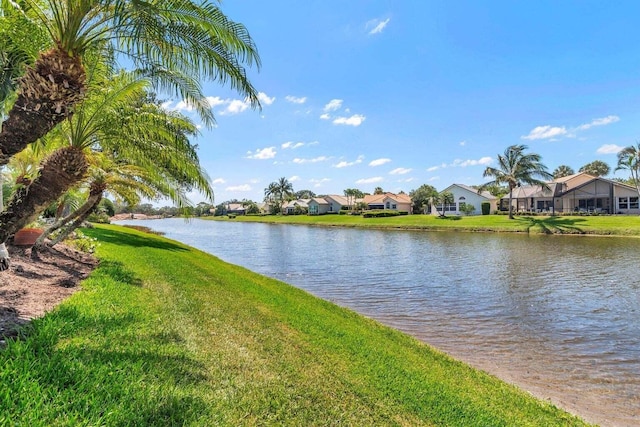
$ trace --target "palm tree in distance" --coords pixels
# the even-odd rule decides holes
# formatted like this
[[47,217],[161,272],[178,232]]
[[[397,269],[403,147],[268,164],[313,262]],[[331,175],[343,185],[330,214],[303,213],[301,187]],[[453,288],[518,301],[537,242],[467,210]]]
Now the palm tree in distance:
[[132,1],[128,0],[25,0],[20,2],[2,2],[0,13],[4,19],[18,15],[26,16],[48,35],[50,46],[47,50],[40,51],[35,61],[18,80],[17,98],[0,131],[0,166],[6,164],[12,156],[45,135],[68,116],[85,95],[87,77],[83,59],[88,52],[108,50],[129,59],[137,71],[150,78],[159,90],[181,97],[198,112],[207,126],[215,122],[210,106],[201,90],[200,79],[210,79],[229,84],[248,100],[252,107],[259,107],[257,92],[248,80],[244,66],[261,65],[255,44],[244,26],[228,19],[212,1],[164,0]]
[[624,169],[628,169],[631,175],[631,179],[635,186],[640,198],[640,141],[637,144],[626,147],[617,154],[618,160],[616,171]]
[[556,179],[572,175],[576,172],[569,166],[565,165],[559,165],[553,172],[553,178]]
[[276,182],[276,186],[280,203],[280,209],[282,214],[282,211],[284,204],[287,200],[289,198],[294,195],[294,191],[292,183],[285,178],[286,177],[282,177]]
[[587,174],[598,177],[608,175],[610,171],[610,168],[608,164],[604,162],[599,160],[594,161],[589,163],[583,166],[579,169],[579,172],[587,173]]
[[482,175],[485,177],[493,177],[494,179],[482,185],[478,189],[478,193],[494,185],[507,185],[509,189],[509,218],[513,220],[512,201],[513,189],[523,184],[532,185],[538,185],[547,190],[550,188],[546,182],[535,178],[551,179],[552,175],[547,172],[547,168],[541,162],[541,156],[537,154],[525,154],[525,151],[529,148],[525,145],[512,145],[507,148],[503,155],[498,155],[498,168],[487,167]]

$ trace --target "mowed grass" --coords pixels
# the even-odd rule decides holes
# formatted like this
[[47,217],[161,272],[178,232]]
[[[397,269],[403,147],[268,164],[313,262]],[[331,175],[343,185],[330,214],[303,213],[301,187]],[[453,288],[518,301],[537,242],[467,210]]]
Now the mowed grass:
[[512,221],[505,215],[448,216],[441,218],[435,215],[412,215],[378,218],[364,218],[359,215],[320,215],[316,216],[300,215],[284,215],[252,216],[241,216],[231,219],[227,217],[203,217],[209,219],[224,221],[237,221],[279,223],[330,226],[374,228],[419,229],[428,230],[514,232],[541,234],[580,234],[603,235],[640,236],[640,216],[613,215],[589,216],[515,216]]
[[83,290],[26,329],[20,339],[10,341],[0,353],[0,425],[46,426],[73,425],[158,425],[245,426],[262,425],[321,426],[343,425],[364,426],[581,426],[584,422],[501,381],[458,362],[408,336],[283,283],[226,263],[212,256],[164,238],[117,226],[100,226],[85,233],[100,240],[101,265],[83,284]]

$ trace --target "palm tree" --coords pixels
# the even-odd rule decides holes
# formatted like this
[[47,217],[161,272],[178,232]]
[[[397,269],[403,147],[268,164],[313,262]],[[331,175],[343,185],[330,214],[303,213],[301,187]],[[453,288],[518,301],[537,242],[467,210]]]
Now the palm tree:
[[6,164],[12,156],[45,135],[71,114],[72,110],[85,97],[87,76],[83,60],[90,52],[105,57],[109,51],[130,60],[136,70],[151,79],[156,87],[184,99],[197,110],[207,125],[213,124],[214,117],[198,82],[202,79],[210,79],[229,84],[248,100],[253,107],[259,107],[257,92],[248,80],[245,66],[261,65],[254,42],[244,26],[228,19],[212,1],[164,0],[133,1],[127,0],[24,0],[20,2],[3,2],[0,11],[2,19],[21,14],[37,24],[49,36],[49,49],[40,51],[35,61],[18,80],[17,98],[0,132],[0,166]]
[[[171,178],[170,184],[182,188],[182,193],[194,186],[213,200],[213,194],[205,174],[197,162],[197,155],[188,138],[197,133],[196,126],[180,114],[167,112],[158,105],[139,101],[147,97],[145,89],[149,82],[137,78],[129,72],[111,78],[112,85],[100,92],[95,91],[74,114],[73,118],[51,135],[66,144],[56,150],[41,164],[39,176],[29,185],[18,189],[4,212],[0,213],[0,242],[4,242],[7,238],[33,219],[71,187],[82,181],[89,167],[91,155],[95,150],[107,150],[117,159],[125,159],[149,170],[158,170],[158,182]],[[165,170],[181,172],[168,177],[161,174]],[[180,195],[174,194],[172,198],[179,201],[185,199]]]
[[537,154],[525,154],[525,150],[529,148],[525,145],[512,145],[505,150],[504,155],[498,155],[498,160],[499,168],[487,167],[482,175],[485,177],[492,177],[495,179],[482,185],[477,189],[479,193],[494,185],[507,185],[509,189],[509,218],[513,220],[512,201],[513,189],[523,184],[532,185],[538,185],[547,191],[549,187],[547,183],[536,178],[550,179],[553,176],[547,172],[547,168],[541,162],[541,156]]
[[282,177],[276,182],[276,186],[278,194],[278,199],[280,202],[280,209],[282,214],[283,206],[286,200],[294,195],[294,191],[292,183],[288,181],[285,177]]
[[579,169],[579,172],[586,173],[593,176],[599,177],[608,175],[610,171],[610,168],[608,164],[604,162],[599,160],[594,161],[589,163],[583,166]]
[[556,179],[564,177],[571,175],[572,175],[576,172],[569,166],[565,165],[559,165],[553,172],[553,178]]
[[264,191],[265,197],[264,202],[270,205],[276,205],[278,200],[278,186],[276,182],[273,182],[269,184],[269,185]]
[[631,180],[636,188],[636,189],[640,198],[640,141],[637,144],[626,147],[617,154],[618,160],[616,170],[628,169],[631,175]]

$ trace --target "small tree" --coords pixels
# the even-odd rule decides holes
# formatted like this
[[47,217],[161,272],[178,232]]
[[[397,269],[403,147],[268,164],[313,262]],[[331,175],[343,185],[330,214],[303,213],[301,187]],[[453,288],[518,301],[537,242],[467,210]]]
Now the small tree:
[[438,194],[437,190],[432,185],[424,184],[416,189],[411,191],[409,194],[412,200],[414,213],[426,213],[430,205],[430,201]]
[[466,204],[466,202],[464,205],[460,207],[460,211],[467,215],[467,216],[472,214],[475,210],[475,206],[470,204]]
[[448,192],[437,193],[433,199],[433,203],[437,206],[436,207],[440,206],[441,210],[439,213],[441,217],[445,217],[446,205],[454,203],[454,197],[452,193]]

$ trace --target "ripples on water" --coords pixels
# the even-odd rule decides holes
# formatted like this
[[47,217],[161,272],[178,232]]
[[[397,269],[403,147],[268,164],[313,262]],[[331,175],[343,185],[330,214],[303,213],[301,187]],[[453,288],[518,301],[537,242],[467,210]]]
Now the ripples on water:
[[602,402],[624,423],[640,416],[640,291],[637,264],[640,243],[638,239],[437,232],[408,232],[202,221],[160,220],[125,223],[146,225],[163,232],[169,237],[209,252],[227,261],[287,282],[413,335],[453,355],[467,359],[489,371],[493,365],[535,386],[551,386],[560,394]]

